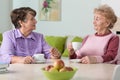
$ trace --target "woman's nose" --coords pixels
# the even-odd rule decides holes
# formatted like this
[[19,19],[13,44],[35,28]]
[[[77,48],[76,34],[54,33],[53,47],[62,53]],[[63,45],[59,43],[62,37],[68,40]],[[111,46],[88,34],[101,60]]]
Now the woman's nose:
[[34,22],[37,23],[37,22],[36,18]]
[[93,24],[96,24],[96,21],[94,19]]

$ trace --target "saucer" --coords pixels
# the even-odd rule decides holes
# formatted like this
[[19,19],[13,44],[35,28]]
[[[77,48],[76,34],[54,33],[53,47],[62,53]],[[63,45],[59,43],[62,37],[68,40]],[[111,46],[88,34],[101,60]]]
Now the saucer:
[[7,68],[1,68],[0,70],[0,74],[7,73],[8,72]]
[[70,59],[70,62],[76,63],[80,63],[81,61],[81,59]]
[[46,62],[46,60],[38,60],[40,61],[35,61],[35,64],[42,64]]
[[9,67],[9,64],[5,63],[0,63],[0,69],[6,68]]

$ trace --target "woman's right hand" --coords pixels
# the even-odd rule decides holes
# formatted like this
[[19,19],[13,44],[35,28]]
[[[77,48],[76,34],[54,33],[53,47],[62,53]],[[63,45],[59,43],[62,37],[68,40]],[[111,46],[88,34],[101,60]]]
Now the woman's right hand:
[[61,54],[58,50],[57,48],[53,47],[50,49],[51,57],[53,59],[60,59],[61,58]]
[[73,55],[75,52],[72,46],[72,43],[69,43],[67,46],[67,47],[69,54],[69,55]]
[[16,56],[12,56],[11,63],[21,63],[26,64],[30,64],[34,62],[34,59],[30,56],[22,57]]

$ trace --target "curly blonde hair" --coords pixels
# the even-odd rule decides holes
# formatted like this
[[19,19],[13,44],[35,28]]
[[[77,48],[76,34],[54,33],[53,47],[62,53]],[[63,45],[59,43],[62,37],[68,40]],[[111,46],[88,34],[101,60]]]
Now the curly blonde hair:
[[114,12],[112,8],[106,4],[102,5],[98,6],[100,7],[94,9],[94,13],[98,13],[106,18],[107,21],[111,23],[110,24],[108,27],[111,29],[112,29],[114,25],[117,20],[117,17]]

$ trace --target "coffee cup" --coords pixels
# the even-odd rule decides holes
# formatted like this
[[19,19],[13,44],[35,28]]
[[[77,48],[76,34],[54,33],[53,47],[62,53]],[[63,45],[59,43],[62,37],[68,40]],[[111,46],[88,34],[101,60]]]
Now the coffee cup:
[[36,61],[41,61],[45,60],[44,55],[45,54],[38,53],[40,54],[35,54],[33,55],[33,59]]
[[82,42],[72,42],[72,46],[75,51],[79,49],[80,49],[81,43]]

